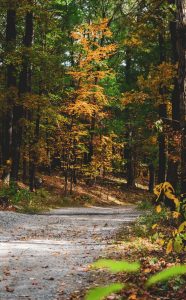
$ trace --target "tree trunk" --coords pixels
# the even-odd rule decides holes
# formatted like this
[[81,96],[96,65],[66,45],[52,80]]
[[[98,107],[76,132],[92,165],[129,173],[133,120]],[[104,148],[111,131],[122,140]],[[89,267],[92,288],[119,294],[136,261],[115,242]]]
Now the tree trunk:
[[[175,157],[175,144],[174,146],[172,142],[169,137],[168,154],[168,161],[167,178],[166,180],[171,183],[175,190],[177,188],[179,177],[178,179],[179,158],[179,153],[177,153],[178,158],[176,162],[172,157]],[[176,76],[174,79],[174,89],[172,95],[172,119],[179,122],[180,118],[179,96],[179,90],[178,79]],[[171,21],[170,24],[171,43],[172,45],[172,63],[174,64],[178,63],[177,41],[177,28],[176,21]],[[172,126],[172,130],[176,133],[178,133],[180,129],[175,127],[175,122],[173,122],[171,128]]]
[[[131,144],[132,142],[132,132],[129,124],[126,135],[126,141],[127,143],[124,150],[124,156],[127,161],[126,168],[127,186],[130,187],[134,187],[135,185],[135,164],[133,156],[133,149]],[[131,88],[132,79],[131,76],[132,76],[131,71],[131,64],[132,60],[131,56],[131,52],[129,48],[127,48],[126,53],[126,65],[125,69],[126,83],[127,89],[130,90]],[[128,109],[125,109],[128,119],[130,119],[130,113]]]
[[[164,132],[163,132],[159,134],[158,142],[159,140],[159,159],[158,178],[158,183],[160,183],[165,182],[166,174],[167,153],[166,144],[166,137]],[[166,54],[165,56],[164,38],[162,34],[160,32],[159,37],[159,52],[160,62],[161,64],[164,60],[165,62]],[[167,117],[167,109],[166,104],[163,103],[159,105],[159,118],[162,120]],[[160,94],[163,96],[165,93],[164,89],[162,86],[160,89]]]
[[38,158],[36,146],[39,140],[40,128],[40,108],[38,107],[37,117],[36,119],[35,130],[35,134],[33,142],[31,145],[31,149],[29,155],[29,187],[31,192],[33,192],[35,189],[35,178],[36,168],[37,158]]
[[153,164],[151,164],[153,163],[149,164],[149,192],[153,192],[155,181],[155,169]]
[[[31,90],[31,65],[28,50],[32,45],[33,35],[33,13],[31,12],[27,12],[25,20],[25,33],[23,41],[23,45],[25,48],[23,58],[22,70],[20,74],[19,90],[19,94],[20,98],[24,97],[25,94],[30,92]],[[24,116],[24,109],[22,105],[18,104],[14,105],[13,112],[13,127],[12,160],[12,169],[11,176],[13,180],[18,180],[18,176],[20,159],[20,155],[22,139],[23,131],[21,120]]]
[[89,150],[88,155],[88,163],[91,163],[92,162],[92,158],[94,154],[94,146],[93,144],[94,140],[95,128],[96,122],[96,118],[94,114],[91,119],[90,132]]
[[[10,164],[12,157],[11,158],[12,136],[12,124],[13,116],[12,105],[13,105],[15,101],[16,81],[16,69],[12,62],[10,62],[7,66],[7,109],[5,113],[5,117],[3,118],[2,127],[2,161],[5,166],[5,169],[7,169],[7,163]],[[10,8],[7,12],[6,38],[6,43],[7,53],[9,54],[13,53],[16,47],[16,12],[15,10]],[[12,168],[8,168],[8,174],[3,174],[3,177],[10,177],[10,169]]]
[[[159,139],[158,137],[159,145],[159,160],[158,177],[158,183],[160,183],[165,182],[166,174],[166,169],[167,155],[166,142],[166,138],[164,133],[163,132],[159,134]],[[167,109],[166,104],[163,104],[159,105],[159,115],[161,119],[166,118],[167,116]]]
[[[6,161],[11,159],[11,154],[12,134],[12,121],[13,115],[12,108],[11,108],[14,103],[15,99],[16,79],[16,71],[15,67],[11,61],[7,66],[7,109],[4,120],[3,121],[3,129],[2,150],[2,160],[4,164]],[[7,12],[6,38],[6,43],[7,53],[10,54],[15,50],[16,44],[16,11],[13,9],[9,9]]]
[[186,4],[184,0],[178,0],[176,1],[177,7],[177,14],[178,18],[177,27],[177,34],[178,38],[177,43],[178,58],[179,63],[178,68],[178,78],[179,92],[180,114],[180,122],[182,130],[181,153],[181,191],[183,194],[186,193],[186,14],[185,16],[186,10]]
[[134,187],[135,185],[135,165],[133,155],[133,150],[131,144],[131,133],[129,129],[127,135],[127,140],[128,140],[127,144],[124,149],[124,157],[127,161],[126,165],[126,169],[127,185],[129,187]]

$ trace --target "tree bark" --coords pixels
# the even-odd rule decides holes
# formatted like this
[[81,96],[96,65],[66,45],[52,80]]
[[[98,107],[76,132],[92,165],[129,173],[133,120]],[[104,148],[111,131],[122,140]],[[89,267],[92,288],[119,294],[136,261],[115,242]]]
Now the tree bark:
[[[10,163],[12,159],[11,155],[12,139],[12,126],[13,114],[12,107],[15,101],[16,91],[16,69],[13,63],[11,61],[7,66],[7,106],[5,114],[5,117],[3,118],[2,127],[2,161],[4,165],[10,164]],[[16,46],[16,10],[11,8],[7,10],[7,14],[6,37],[6,47],[7,53],[11,55],[15,50]],[[8,168],[9,170],[8,174],[3,174],[3,178],[4,180],[5,178],[4,177],[10,177],[10,169],[12,168]],[[6,166],[5,169],[7,169]]]
[[[165,134],[163,132],[159,134],[159,139],[158,137],[159,145],[159,160],[158,177],[158,183],[160,183],[165,182],[166,174],[166,169],[167,157],[166,140]],[[167,109],[166,104],[163,104],[159,105],[159,115],[160,119],[166,118],[167,116]]]
[[126,135],[127,143],[124,149],[124,158],[125,158],[127,162],[126,164],[126,168],[127,186],[130,187],[134,187],[135,185],[135,164],[133,156],[133,151],[131,143],[132,135],[132,133],[129,128],[128,131]]
[[[127,186],[130,187],[134,187],[135,185],[135,164],[133,155],[132,140],[132,131],[130,127],[131,127],[129,124],[126,135],[126,139],[127,143],[124,150],[124,156],[127,161],[126,168]],[[126,51],[126,68],[125,66],[126,83],[127,89],[130,90],[131,88],[132,79],[131,68],[132,59],[131,56],[131,52],[129,48]],[[128,109],[125,109],[128,119],[130,119],[130,113]]]
[[155,169],[153,163],[152,163],[150,164],[149,165],[149,192],[153,192],[155,181]]
[[[178,177],[179,159],[179,153],[177,153],[178,157],[177,161],[171,157],[175,157],[175,145],[173,145],[169,137],[168,154],[168,163],[167,174],[167,178],[166,180],[171,183],[175,190],[177,188],[179,179]],[[174,89],[172,95],[172,120],[177,121],[179,122],[180,118],[179,96],[179,91],[178,78],[177,75],[174,79]],[[174,64],[178,63],[177,41],[177,30],[176,17],[176,13],[175,16],[175,21],[171,21],[170,24],[171,43],[172,47],[172,63]],[[171,128],[175,133],[179,133],[180,128],[178,127],[180,126],[175,126],[175,122],[172,122],[171,127]]]
[[[3,170],[2,179],[8,186],[10,182],[10,176],[12,157],[12,130],[13,110],[12,108],[16,100],[16,95],[17,91],[16,86],[16,69],[14,64],[10,61],[7,66],[7,92],[6,103],[7,107],[2,122],[2,162],[4,166]],[[11,56],[16,48],[16,35],[17,37],[16,28],[16,10],[14,7],[13,3],[9,3],[9,9],[7,10],[7,14],[6,21],[7,19],[6,30],[6,50],[7,54]]]
[[[25,33],[23,41],[23,47],[25,47],[23,56],[23,60],[22,69],[20,74],[19,87],[19,97],[23,99],[26,93],[32,92],[31,91],[31,66],[30,59],[28,51],[32,46],[33,36],[33,13],[31,12],[27,12],[25,19]],[[13,130],[12,153],[12,169],[11,176],[13,180],[18,180],[18,176],[20,159],[20,154],[22,141],[23,129],[21,122],[21,120],[24,116],[24,110],[23,105],[17,104],[18,105],[14,105],[13,112]]]
[[94,114],[91,119],[90,130],[90,138],[89,145],[88,160],[89,165],[92,161],[92,158],[94,154],[94,139],[95,131],[96,119],[95,114]]
[[35,180],[36,166],[37,158],[38,158],[36,146],[39,140],[40,128],[40,109],[38,106],[37,119],[36,117],[35,130],[35,134],[33,142],[31,145],[31,147],[29,159],[29,187],[31,192],[33,192],[35,189]]
[[[163,132],[159,134],[158,142],[159,140],[159,159],[158,178],[158,183],[166,182],[165,181],[166,176],[167,156],[166,137],[164,132]],[[159,49],[160,63],[162,63],[166,58],[164,43],[164,38],[162,34],[160,32],[159,37]],[[167,108],[165,103],[161,103],[159,106],[159,118],[162,120],[167,117]],[[160,94],[163,96],[165,93],[164,89],[162,86],[160,89]]]
[[178,0],[176,1],[177,9],[177,34],[178,38],[177,43],[178,58],[179,56],[178,62],[179,60],[178,69],[178,80],[179,92],[180,114],[180,124],[182,129],[181,136],[182,134],[181,149],[181,191],[184,195],[186,192],[186,2],[183,0]]

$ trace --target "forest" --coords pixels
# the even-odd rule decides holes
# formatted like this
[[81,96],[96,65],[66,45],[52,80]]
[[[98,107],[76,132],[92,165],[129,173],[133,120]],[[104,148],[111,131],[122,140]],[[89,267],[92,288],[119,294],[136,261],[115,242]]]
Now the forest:
[[[163,255],[168,267],[177,259],[180,263],[184,263],[184,254],[186,243],[186,72],[186,0],[15,0],[0,0],[0,212],[8,210],[8,214],[19,212],[24,213],[35,213],[43,209],[83,205],[100,204],[101,198],[106,199],[104,206],[113,207],[109,199],[121,204],[140,205],[144,209],[152,210],[155,215],[151,220],[147,212],[145,224],[141,223],[132,233],[125,228],[119,239],[125,234],[136,238],[136,230],[140,231],[144,238],[147,238],[147,230],[142,234],[141,230],[146,225],[149,229],[151,240],[156,241],[161,249],[157,256]],[[180,294],[165,294],[166,287],[159,298],[156,291],[148,294],[129,293],[109,299],[184,299],[184,292],[182,288]],[[96,289],[89,293],[87,300],[102,300],[112,293],[122,290],[123,286],[112,285],[105,289]],[[95,266],[99,268],[117,269],[117,261],[102,261]],[[186,265],[180,265],[180,270],[171,270],[180,276],[186,273]],[[58,299],[83,299],[85,292],[79,296],[62,296]],[[1,269],[0,272],[0,300],[11,299],[1,292]],[[120,263],[119,273],[131,269]],[[132,254],[132,261],[139,260],[139,255]],[[139,266],[133,264],[133,271],[137,272]],[[155,270],[146,271],[146,275],[152,274]],[[13,292],[10,287],[6,287],[6,292]],[[31,295],[37,300],[45,298]],[[20,299],[17,293],[12,299]],[[91,200],[96,196],[99,201]],[[166,254],[160,254],[163,248]],[[123,257],[113,257],[118,260]],[[49,300],[57,299],[53,296]]]
[[[184,15],[183,1],[177,1],[178,13],[174,1],[98,1],[25,1],[9,1],[1,0],[0,73],[1,71],[0,126],[1,141],[0,160],[3,180],[29,182],[30,190],[35,190],[35,178],[38,172],[44,172],[50,174],[55,170],[65,178],[67,190],[81,178],[92,183],[97,177],[112,174],[126,178],[128,186],[134,186],[136,179],[145,174],[149,179],[149,188],[152,192],[155,183],[170,182],[175,188],[179,187],[182,193],[186,193],[185,113],[185,49],[184,40],[185,36],[183,19]],[[177,27],[177,18],[179,13],[179,24]]]

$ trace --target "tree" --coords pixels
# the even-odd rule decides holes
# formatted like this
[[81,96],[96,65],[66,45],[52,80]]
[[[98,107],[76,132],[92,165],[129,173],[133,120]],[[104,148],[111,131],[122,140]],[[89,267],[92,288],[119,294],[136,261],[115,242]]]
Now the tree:
[[185,17],[186,5],[184,0],[178,0],[176,1],[177,7],[177,17],[178,21],[177,30],[177,37],[178,35],[177,41],[178,61],[179,61],[178,70],[178,75],[179,95],[180,117],[180,121],[182,133],[181,146],[181,187],[182,193],[186,193],[186,94],[185,90],[186,82],[186,22]]
[[[12,171],[11,176],[13,180],[18,180],[18,176],[20,160],[20,155],[23,131],[23,122],[21,122],[25,116],[29,112],[25,112],[23,104],[24,102],[24,98],[26,94],[31,92],[31,70],[30,53],[30,49],[32,45],[33,37],[33,12],[31,6],[26,13],[25,22],[25,32],[23,40],[23,48],[22,63],[20,75],[19,80],[19,100],[14,104],[13,111],[13,120],[12,143]],[[28,4],[31,5],[30,0]]]
[[7,86],[7,90],[5,99],[5,103],[4,108],[5,106],[4,116],[2,122],[2,161],[5,166],[4,170],[3,179],[9,183],[10,177],[10,167],[6,166],[11,164],[12,152],[12,133],[13,111],[13,107],[17,97],[17,92],[16,71],[16,67],[14,63],[14,54],[16,47],[16,35],[17,37],[16,28],[16,7],[14,1],[10,1],[7,9],[6,28],[6,49],[5,49],[7,57],[6,70]]

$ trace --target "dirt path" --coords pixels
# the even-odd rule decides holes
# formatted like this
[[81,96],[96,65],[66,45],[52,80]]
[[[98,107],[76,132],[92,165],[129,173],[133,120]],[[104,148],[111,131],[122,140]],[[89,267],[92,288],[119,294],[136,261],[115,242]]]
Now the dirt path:
[[0,212],[0,300],[18,300],[16,299],[44,300],[67,299],[71,292],[86,285],[88,278],[87,265],[93,261],[104,251],[112,241],[114,234],[119,228],[122,223],[126,223],[134,221],[139,214],[132,206],[115,208],[74,208],[53,210],[52,212],[44,215],[26,215],[7,212]]

